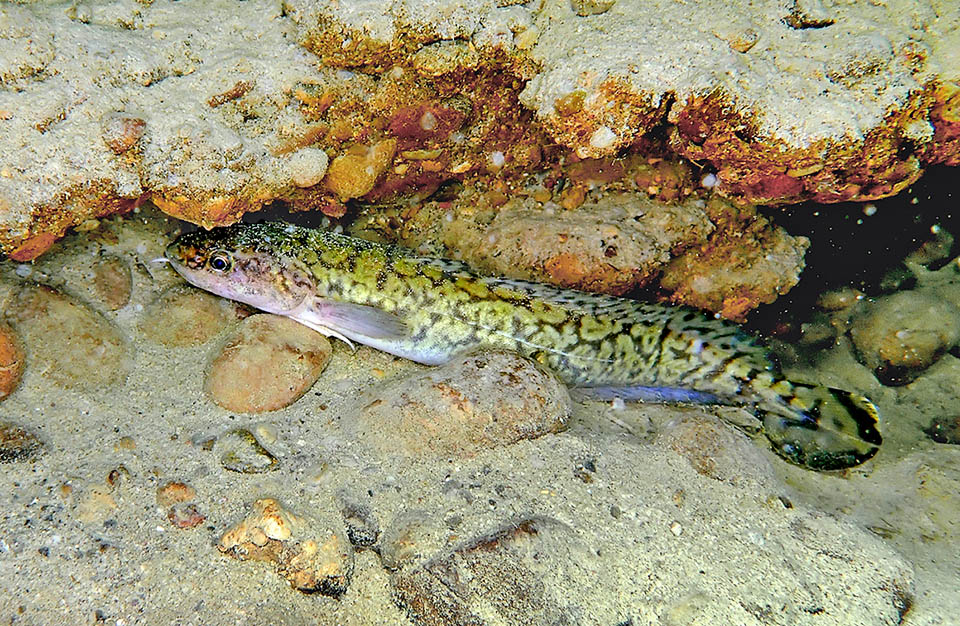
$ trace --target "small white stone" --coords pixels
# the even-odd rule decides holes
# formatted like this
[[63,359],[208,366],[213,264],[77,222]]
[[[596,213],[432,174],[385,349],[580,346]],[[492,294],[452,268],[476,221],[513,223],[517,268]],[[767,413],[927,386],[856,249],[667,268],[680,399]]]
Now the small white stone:
[[15,270],[15,273],[18,277],[23,278],[29,277],[32,272],[32,267],[27,264],[18,264]]
[[592,133],[589,143],[591,147],[598,149],[605,149],[611,147],[617,139],[617,135],[608,126],[601,126]]
[[499,168],[503,166],[505,162],[505,154],[501,151],[494,151],[490,156],[490,161],[494,166]]
[[321,181],[328,167],[328,157],[322,149],[309,147],[305,147],[291,154],[286,161],[285,166],[294,185],[301,188],[312,187]]
[[435,115],[431,111],[426,111],[421,117],[419,122],[420,128],[426,131],[430,131],[435,130],[438,124],[438,121]]
[[717,176],[712,173],[707,173],[701,180],[701,187],[709,189],[715,187],[717,180]]
[[683,528],[681,524],[677,521],[673,521],[670,526],[670,530],[675,536],[679,537],[683,532]]

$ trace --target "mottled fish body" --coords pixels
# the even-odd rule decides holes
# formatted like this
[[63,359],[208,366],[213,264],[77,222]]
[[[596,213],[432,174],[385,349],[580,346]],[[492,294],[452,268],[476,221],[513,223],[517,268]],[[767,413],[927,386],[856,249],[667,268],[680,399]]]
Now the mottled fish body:
[[442,364],[458,353],[476,348],[501,348],[515,351],[549,368],[565,383],[598,398],[707,402],[746,406],[754,410],[775,450],[789,461],[814,469],[836,469],[856,465],[875,455],[880,443],[876,407],[864,396],[822,386],[790,381],[780,374],[763,346],[735,325],[689,309],[566,290],[531,282],[477,275],[462,263],[418,256],[408,249],[278,222],[185,233],[167,248],[167,259],[193,285],[272,313],[288,316],[326,335],[366,345],[425,364]]

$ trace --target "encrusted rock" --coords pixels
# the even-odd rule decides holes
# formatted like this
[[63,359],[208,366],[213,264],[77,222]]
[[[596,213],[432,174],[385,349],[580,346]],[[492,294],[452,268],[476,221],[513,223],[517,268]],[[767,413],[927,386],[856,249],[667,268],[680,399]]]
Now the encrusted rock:
[[725,202],[714,199],[708,205],[708,211],[717,228],[705,244],[692,248],[667,265],[661,280],[661,287],[670,291],[673,302],[718,312],[727,319],[742,321],[748,312],[763,303],[769,303],[795,286],[805,265],[804,255],[810,243],[806,237],[794,237],[748,208],[736,208]]
[[88,306],[51,288],[42,286],[23,286],[13,296],[6,311],[7,319],[13,323],[26,344],[31,365],[42,375],[61,387],[89,390],[101,389],[122,382],[127,376],[129,365],[126,341],[114,324]]
[[290,405],[303,395],[319,377],[330,358],[331,348],[329,341],[319,333],[288,318],[269,314],[256,314],[243,320],[212,361],[206,379],[205,389],[212,400],[222,407],[233,411],[255,413],[276,410]]
[[[379,199],[404,191],[429,192],[446,180],[480,177],[484,183],[547,173],[568,158],[608,157],[625,151],[656,158],[679,155],[711,168],[719,194],[756,202],[836,201],[882,197],[906,188],[929,162],[956,163],[960,151],[956,63],[952,63],[958,17],[932,0],[910,4],[907,11],[888,3],[750,2],[680,4],[661,0],[559,0],[537,4],[482,0],[454,8],[445,1],[366,3],[347,11],[331,0],[292,0],[282,5],[249,1],[226,13],[217,3],[192,8],[155,2],[61,9],[48,3],[5,3],[0,28],[1,65],[0,142],[6,155],[0,178],[0,248],[13,259],[28,260],[41,254],[71,227],[105,214],[125,212],[150,197],[168,213],[208,226],[225,224],[276,199],[339,216],[349,198]],[[335,157],[324,186],[322,152]],[[396,135],[398,116],[404,130],[419,128],[427,132]],[[389,141],[406,142],[393,156]],[[470,106],[446,106],[455,97]],[[358,153],[373,147],[376,159]]]
[[447,364],[423,373],[410,376],[378,389],[367,402],[351,426],[363,440],[382,449],[383,453],[410,456],[471,456],[484,449],[505,446],[523,439],[533,439],[565,428],[571,412],[571,403],[566,389],[555,377],[514,353],[502,351],[481,351],[455,358]]
[[326,186],[342,200],[360,197],[370,192],[378,179],[392,162],[396,148],[396,139],[385,139],[372,146],[358,145],[353,147],[344,154],[338,156],[330,163],[326,179]]
[[353,550],[341,525],[334,523],[335,517],[330,517],[322,523],[311,517],[294,514],[273,498],[263,498],[254,502],[249,516],[228,530],[219,540],[218,547],[221,552],[238,559],[271,562],[293,588],[305,593],[319,593],[337,598],[345,593],[349,585],[353,567]]
[[414,248],[429,247],[446,256],[462,259],[480,271],[494,275],[537,280],[564,287],[620,295],[646,284],[660,272],[675,252],[704,242],[714,228],[700,204],[693,199],[677,205],[659,203],[640,196],[622,193],[566,212],[556,207],[539,208],[533,199],[511,200],[495,211],[478,213],[473,206],[477,202],[468,197],[461,200],[453,210],[431,207],[417,215],[416,222],[402,233],[404,243]]
[[960,309],[949,301],[922,292],[904,291],[863,304],[853,319],[850,334],[862,363],[873,370],[881,382],[888,385],[906,385],[960,341]]

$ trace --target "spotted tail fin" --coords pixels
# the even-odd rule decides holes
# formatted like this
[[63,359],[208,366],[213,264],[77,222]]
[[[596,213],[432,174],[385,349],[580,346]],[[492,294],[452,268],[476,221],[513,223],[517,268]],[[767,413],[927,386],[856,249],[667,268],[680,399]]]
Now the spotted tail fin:
[[882,441],[877,426],[879,414],[876,406],[864,396],[826,386],[792,383],[791,397],[780,397],[776,403],[767,402],[760,406],[765,435],[772,443],[775,451],[790,462],[815,470],[837,470],[861,464],[875,455]]

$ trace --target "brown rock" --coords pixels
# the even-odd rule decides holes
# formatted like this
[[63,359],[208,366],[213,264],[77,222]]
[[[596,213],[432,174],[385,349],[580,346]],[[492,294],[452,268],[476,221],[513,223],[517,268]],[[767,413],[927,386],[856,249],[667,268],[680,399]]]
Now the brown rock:
[[139,325],[145,336],[152,341],[170,347],[187,347],[205,343],[217,335],[229,324],[237,319],[235,306],[230,302],[200,290],[184,286],[175,286],[164,291],[159,297],[146,307]]
[[4,399],[14,391],[19,383],[23,373],[25,364],[24,353],[19,340],[12,328],[5,324],[0,323],[0,400]]
[[93,390],[125,381],[129,365],[125,339],[111,322],[89,307],[66,295],[46,286],[23,286],[14,294],[6,312],[8,320],[14,323],[28,347],[31,364],[43,376],[63,387]]
[[471,456],[484,449],[508,445],[523,439],[532,439],[565,429],[571,410],[570,398],[565,387],[551,374],[512,352],[500,351],[481,351],[458,357],[445,365],[404,378],[376,391],[376,398],[366,404],[352,426],[360,431],[356,436],[381,448],[384,454],[401,454],[405,456]]
[[157,493],[157,502],[160,507],[168,507],[174,504],[190,501],[196,499],[196,492],[194,488],[182,482],[169,482],[158,488]]
[[332,348],[326,338],[315,331],[285,317],[266,314],[260,314],[245,318],[211,363],[204,388],[213,401],[228,410],[255,413],[276,410],[290,405],[304,394],[318,378],[329,360]]
[[249,516],[228,530],[220,539],[218,547],[221,552],[238,559],[273,562],[279,574],[286,578],[292,587],[305,593],[318,593],[339,598],[347,589],[353,569],[353,551],[341,524],[321,524],[314,518],[297,515],[282,507],[279,502],[271,498],[263,498],[254,502]]

